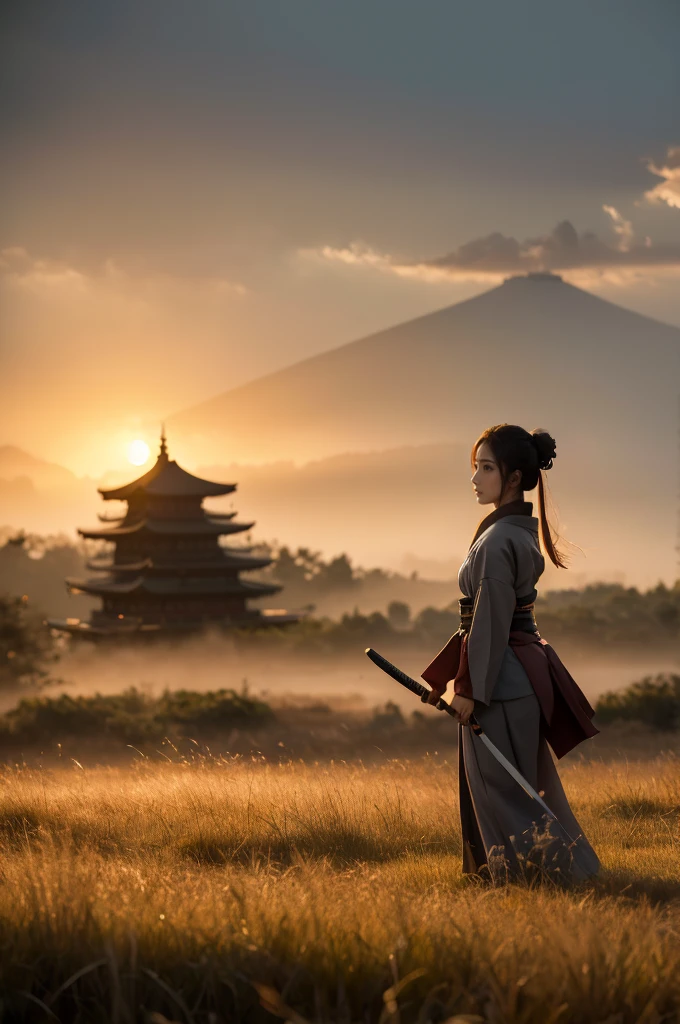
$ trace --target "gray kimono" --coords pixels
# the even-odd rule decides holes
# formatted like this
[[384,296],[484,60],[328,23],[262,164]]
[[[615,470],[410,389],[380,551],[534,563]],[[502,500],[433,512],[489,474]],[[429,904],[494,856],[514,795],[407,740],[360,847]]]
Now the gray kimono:
[[531,593],[544,569],[544,559],[538,545],[538,518],[525,515],[509,515],[489,526],[472,546],[459,570],[458,583],[464,596],[475,599],[473,619],[468,639],[468,659],[474,699],[488,705],[492,700],[506,700],[530,695],[534,691],[527,675],[514,652],[508,645],[508,634],[517,599]]
[[459,586],[464,596],[474,599],[473,615],[468,637],[468,666],[475,704],[474,715],[488,737],[516,767],[545,800],[573,841],[567,844],[543,816],[539,807],[497,762],[472,729],[459,726],[459,784],[464,872],[485,874],[498,883],[531,870],[545,871],[566,883],[593,877],[599,870],[599,861],[571,810],[542,730],[539,703],[526,673],[508,642],[511,622],[518,597],[529,597],[544,569],[544,559],[538,545],[538,518],[524,514],[509,514],[488,525],[473,544],[459,572]]

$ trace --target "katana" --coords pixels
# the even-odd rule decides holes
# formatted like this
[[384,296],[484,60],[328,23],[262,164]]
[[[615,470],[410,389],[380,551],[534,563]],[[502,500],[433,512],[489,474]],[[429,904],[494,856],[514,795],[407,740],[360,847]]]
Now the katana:
[[[572,846],[576,841],[568,834],[555,815],[539,794],[487,736],[472,714],[467,722],[471,729],[493,756],[530,797],[536,802],[556,825]],[[365,652],[371,661],[403,686],[425,701],[432,691],[402,671],[373,649],[368,647]],[[434,706],[458,720],[456,713],[450,705],[440,697]]]

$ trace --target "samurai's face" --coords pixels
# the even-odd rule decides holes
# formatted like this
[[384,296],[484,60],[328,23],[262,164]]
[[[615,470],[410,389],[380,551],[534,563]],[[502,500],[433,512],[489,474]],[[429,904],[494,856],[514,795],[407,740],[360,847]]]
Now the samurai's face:
[[483,442],[477,450],[473,464],[474,472],[471,480],[478,504],[482,505],[493,504],[497,507],[501,504],[522,497],[522,493],[519,489],[519,484],[521,480],[521,472],[517,469],[510,474],[506,484],[502,503],[501,498],[503,487],[503,483],[499,467],[491,449],[487,442]]

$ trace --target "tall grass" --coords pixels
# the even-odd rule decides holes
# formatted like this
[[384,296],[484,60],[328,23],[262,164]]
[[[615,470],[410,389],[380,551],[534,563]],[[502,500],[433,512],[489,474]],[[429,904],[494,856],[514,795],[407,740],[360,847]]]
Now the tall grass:
[[312,765],[217,759],[191,764],[141,762],[131,769],[6,770],[0,778],[0,983],[4,1020],[126,1021],[262,1021],[271,1019],[393,1022],[461,1020],[514,1024],[590,1022],[653,1024],[676,1020],[680,1009],[680,765],[672,756],[636,764],[575,763],[562,772],[570,800],[605,867],[598,882],[569,892],[517,884],[493,889],[461,876],[456,773],[452,765],[428,758],[366,767],[360,763]]

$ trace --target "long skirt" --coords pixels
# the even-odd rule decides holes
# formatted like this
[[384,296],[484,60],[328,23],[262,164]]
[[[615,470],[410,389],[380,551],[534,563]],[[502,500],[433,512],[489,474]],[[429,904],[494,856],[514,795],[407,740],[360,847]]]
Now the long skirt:
[[470,728],[459,725],[459,781],[464,873],[479,874],[497,883],[524,877],[530,880],[545,876],[563,885],[584,880],[597,874],[600,865],[597,855],[585,837],[569,805],[546,740],[541,731],[541,715],[537,699],[534,694],[510,700],[492,701],[489,706],[475,702],[475,717],[488,737],[540,795],[556,817],[561,828],[556,825],[533,798],[524,791]]

